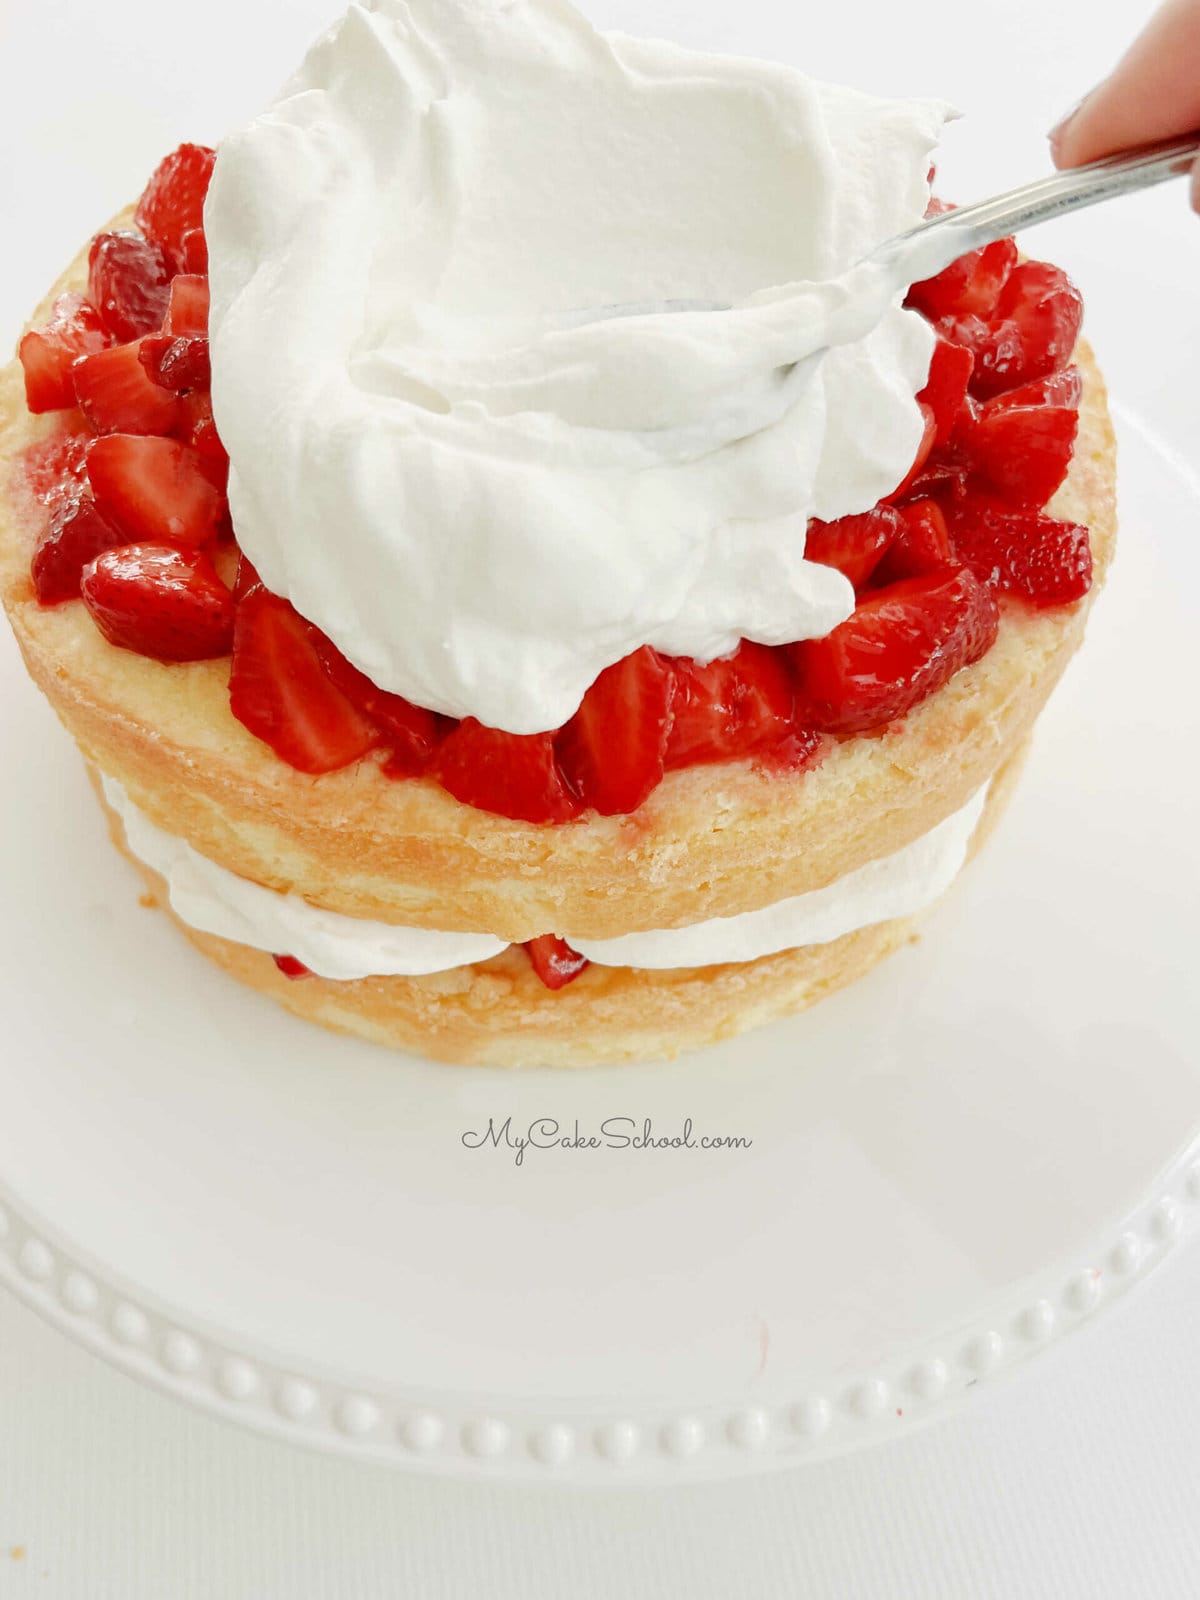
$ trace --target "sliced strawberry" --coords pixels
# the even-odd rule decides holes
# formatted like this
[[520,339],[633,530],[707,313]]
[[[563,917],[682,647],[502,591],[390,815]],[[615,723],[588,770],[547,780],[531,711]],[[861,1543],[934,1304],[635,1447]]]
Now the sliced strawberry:
[[173,335],[208,335],[210,292],[206,276],[182,274],[172,280],[167,312],[162,331]]
[[39,502],[48,506],[64,491],[79,491],[86,486],[86,458],[95,435],[88,431],[62,431],[27,448],[24,457],[25,472],[30,491]]
[[427,775],[437,742],[457,725],[453,719],[442,719],[433,715],[435,731],[431,740],[425,719],[432,714],[412,705],[412,727],[406,732],[396,732],[381,768],[387,778],[399,781]]
[[254,590],[262,587],[261,579],[256,569],[243,552],[239,551],[233,592],[235,603],[239,603]]
[[576,952],[563,940],[553,935],[546,935],[528,942],[525,947],[535,972],[544,985],[552,991],[559,991],[576,979],[590,964],[587,959]]
[[861,514],[851,515],[827,523],[813,518],[808,525],[805,549],[805,559],[836,568],[857,588],[865,585],[901,527],[900,514],[894,507],[883,505]]
[[955,559],[945,516],[937,501],[927,498],[908,503],[903,509],[901,531],[875,575],[876,581],[880,586],[886,586],[907,578],[936,572],[955,564]]
[[958,450],[943,453],[939,452],[932,456],[909,486],[907,504],[925,497],[935,496],[942,504],[951,505],[965,499],[970,469],[965,459],[961,459]]
[[141,363],[137,342],[121,345],[82,357],[73,366],[72,377],[77,400],[89,422],[98,433],[118,432],[157,435],[173,432],[180,416],[178,399],[152,382]]
[[586,694],[578,712],[560,732],[555,745],[564,778],[585,804],[603,815],[626,815],[637,809],[662,780],[675,682],[669,663],[646,645],[601,673]]
[[1020,510],[973,496],[952,521],[951,535],[957,557],[993,588],[1022,597],[1040,608],[1081,600],[1091,587],[1093,564],[1088,531],[1086,527],[1054,519],[1035,509]]
[[177,433],[196,450],[211,481],[224,493],[228,485],[229,469],[229,457],[217,433],[210,395],[201,391],[194,391],[183,396],[180,402],[180,413]]
[[317,775],[347,767],[379,743],[377,731],[326,674],[318,646],[319,632],[285,600],[260,587],[252,588],[237,605],[229,702],[234,716],[294,769]]
[[1018,259],[1017,247],[1012,239],[1005,239],[964,255],[935,277],[911,286],[905,304],[920,311],[932,320],[948,315],[972,314],[987,317],[994,311],[999,297]]
[[977,660],[995,643],[999,615],[993,593],[969,570],[958,568],[905,580],[868,594],[861,600],[854,614],[825,638],[792,645],[789,649],[801,676],[801,697],[806,721],[833,733],[852,734],[879,728],[906,713],[948,681],[959,669]]
[[509,818],[534,823],[561,823],[578,816],[583,803],[568,787],[556,760],[553,734],[515,735],[487,728],[473,718],[466,718],[451,732],[438,749],[430,772],[444,788],[462,803]]
[[71,293],[59,297],[55,302],[51,319],[46,326],[28,331],[20,341],[19,356],[24,372],[26,399],[29,411],[35,414],[75,407],[76,399],[70,368],[78,357],[104,349],[110,342],[110,337],[96,312],[80,295]]
[[885,497],[885,503],[901,501],[911,490],[913,485],[920,476],[932,451],[938,435],[938,421],[932,408],[927,402],[919,402],[924,424],[923,434],[913,463],[908,473],[898,487],[889,496]]
[[939,335],[932,359],[927,384],[917,398],[932,410],[936,423],[935,447],[948,444],[953,436],[961,411],[965,405],[975,357],[970,350]]
[[945,318],[937,325],[940,333],[972,350],[975,362],[970,385],[972,395],[986,399],[1025,383],[1028,377],[1025,344],[1019,325],[1011,317],[989,322],[973,315]]
[[175,270],[191,270],[186,263],[185,241],[189,233],[203,228],[203,208],[215,161],[215,150],[192,144],[184,144],[163,160],[152,177],[139,202],[135,216],[137,226],[167,254]]
[[171,266],[156,244],[130,232],[97,234],[90,249],[88,299],[96,309],[103,324],[118,341],[127,342],[160,328],[167,310],[170,292]]
[[205,233],[201,227],[187,231],[183,237],[179,265],[183,273],[193,275],[206,275],[209,269],[209,255]]
[[31,562],[31,576],[39,603],[48,606],[79,597],[82,571],[100,553],[128,542],[126,535],[104,518],[90,496],[80,491],[59,493],[50,510],[47,523],[36,542]]
[[1052,407],[1078,410],[1082,397],[1082,378],[1079,368],[1072,366],[999,395],[978,410],[993,414],[1005,409],[1019,407]]
[[385,738],[391,752],[384,770],[389,777],[418,776],[426,771],[445,729],[444,720],[431,711],[416,706],[400,695],[381,690],[349,661],[325,635],[319,633],[316,640],[317,648],[326,671],[339,689]]
[[824,752],[828,742],[823,734],[814,729],[799,727],[794,727],[777,743],[754,753],[754,762],[757,767],[773,772],[794,774],[815,765]]
[[993,403],[984,406],[970,434],[969,453],[978,475],[995,491],[1015,504],[1040,507],[1047,503],[1062,484],[1068,472],[1078,428],[1078,411],[1064,407],[1020,406]]
[[1062,370],[1069,364],[1081,330],[1083,312],[1081,296],[1065,272],[1059,267],[1041,261],[1026,261],[1015,268],[999,297],[996,309],[999,318],[1012,318],[1021,329],[1026,349],[1026,382]]
[[171,438],[112,433],[95,441],[88,458],[87,472],[98,507],[113,524],[125,529],[129,542],[164,542],[190,547],[202,546],[216,537],[222,506],[221,497],[203,471],[195,451]]
[[109,550],[98,556],[83,572],[81,587],[82,597],[101,634],[112,644],[164,662],[186,662],[223,656],[229,651],[233,637],[234,609],[232,594],[219,577],[208,555],[199,551],[182,552],[167,545],[137,544]]
[[999,298],[992,322],[979,325],[979,318],[963,317],[942,326],[947,335],[971,346],[977,357],[971,385],[973,393],[984,400],[1047,376],[1069,366],[1082,324],[1082,300],[1062,269],[1031,260],[1015,267]]
[[280,973],[292,980],[299,980],[314,976],[312,971],[292,955],[277,955],[272,958]]
[[139,357],[148,375],[159,386],[177,393],[195,389],[207,389],[212,380],[208,337],[195,335],[177,336],[160,334],[145,337],[140,341]]
[[682,658],[674,661],[676,686],[666,763],[669,769],[738,758],[782,747],[794,732],[795,691],[785,653],[744,640],[735,656],[701,665]]

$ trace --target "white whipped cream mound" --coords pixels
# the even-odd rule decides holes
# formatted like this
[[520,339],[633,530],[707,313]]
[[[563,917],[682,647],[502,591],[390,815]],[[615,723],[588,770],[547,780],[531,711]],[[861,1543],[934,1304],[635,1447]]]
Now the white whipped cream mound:
[[815,82],[785,66],[708,55],[595,31],[562,0],[365,0],[316,46],[274,106],[222,145],[206,210],[212,292],[213,402],[232,461],[230,500],[239,542],[271,588],[286,596],[380,686],[440,712],[524,734],[561,726],[603,668],[643,644],[704,661],[733,651],[742,636],[771,645],[826,634],[853,610],[852,588],[837,571],[803,560],[806,521],[867,510],[900,483],[923,431],[914,396],[926,379],[934,336],[921,318],[898,307],[901,288],[847,272],[872,246],[920,221],[927,199],[927,166],[947,111],[940,103],[886,101]]
[[[172,909],[190,927],[274,954],[292,955],[322,977],[344,980],[387,975],[419,976],[485,961],[505,950],[507,944],[490,936],[398,927],[321,910],[294,894],[280,894],[229,872],[149,821],[116,780],[103,777],[104,797],[121,818],[130,851],[167,881]],[[986,790],[979,791],[963,809],[902,850],[867,864],[827,887],[739,916],[715,919],[683,929],[645,932],[600,942],[565,937],[574,948],[599,965],[664,969],[742,962],[802,946],[826,943],[858,929],[925,910],[947,890],[961,869],[984,805]]]

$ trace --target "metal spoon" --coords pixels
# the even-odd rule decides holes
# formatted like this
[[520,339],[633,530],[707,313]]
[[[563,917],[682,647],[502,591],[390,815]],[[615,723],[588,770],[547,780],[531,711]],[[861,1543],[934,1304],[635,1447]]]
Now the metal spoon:
[[1069,169],[1011,191],[934,217],[877,247],[864,260],[887,267],[890,275],[909,284],[936,275],[960,256],[1023,229],[1188,173],[1200,152],[1200,132],[1188,136],[1119,153],[1077,168]]
[[[1189,136],[1142,147],[1061,172],[991,198],[933,217],[876,247],[852,269],[856,282],[888,283],[894,291],[938,274],[962,255],[1021,230],[1107,200],[1150,187],[1189,172],[1200,151],[1200,132]],[[567,320],[568,325],[661,313],[705,313],[730,311],[728,303],[679,299],[653,303],[626,303],[582,310]]]

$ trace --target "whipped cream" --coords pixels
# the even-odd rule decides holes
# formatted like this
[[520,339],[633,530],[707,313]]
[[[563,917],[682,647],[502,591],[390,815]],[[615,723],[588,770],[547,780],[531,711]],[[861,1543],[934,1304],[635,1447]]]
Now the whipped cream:
[[102,787],[107,802],[121,819],[130,852],[166,880],[172,910],[191,928],[273,954],[292,955],[315,973],[330,979],[351,980],[373,975],[420,976],[489,960],[507,948],[507,943],[486,935],[413,929],[349,917],[315,907],[298,895],[280,893],[234,874],[196,851],[190,844],[160,829],[133,803],[121,784],[102,774]]
[[783,951],[827,943],[865,927],[924,910],[944,894],[960,872],[986,800],[986,788],[977,792],[965,807],[898,852],[874,860],[821,889],[788,898],[758,910],[677,929],[637,933],[604,941],[568,940],[579,953],[602,965],[665,969],[750,961]]
[[[102,778],[105,799],[122,820],[130,852],[166,879],[172,909],[190,927],[274,954],[291,954],[320,976],[343,980],[390,975],[418,976],[489,960],[508,946],[491,936],[406,928],[324,911],[294,894],[280,894],[229,872],[150,822],[115,779]],[[823,889],[786,899],[757,911],[672,930],[643,932],[599,942],[564,936],[575,949],[599,965],[665,969],[749,961],[781,951],[829,942],[865,926],[923,911],[947,890],[962,867],[986,798],[982,789],[964,808],[900,851],[865,865]]]
[[380,686],[433,709],[523,734],[560,727],[602,669],[643,644],[703,661],[732,652],[743,636],[769,645],[824,635],[851,613],[854,593],[839,572],[804,560],[806,521],[868,510],[906,475],[922,432],[915,396],[926,380],[934,336],[922,319],[898,306],[904,284],[850,268],[876,244],[920,221],[927,199],[927,166],[947,111],[940,103],[885,101],[816,82],[789,68],[596,32],[562,0],[366,0],[321,40],[272,108],[222,145],[207,205],[214,413],[231,456],[230,503],[240,544],[265,578]]

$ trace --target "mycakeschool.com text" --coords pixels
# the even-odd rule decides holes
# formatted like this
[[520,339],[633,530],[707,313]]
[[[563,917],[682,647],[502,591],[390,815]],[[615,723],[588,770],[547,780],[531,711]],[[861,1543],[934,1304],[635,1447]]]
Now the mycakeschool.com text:
[[582,1127],[577,1119],[569,1124],[552,1117],[538,1118],[522,1126],[514,1126],[512,1116],[500,1120],[492,1116],[484,1127],[464,1131],[461,1136],[462,1145],[469,1150],[501,1151],[510,1154],[516,1166],[523,1166],[528,1151],[734,1151],[750,1149],[754,1141],[746,1136],[697,1132],[690,1116],[674,1129],[659,1130],[650,1118],[639,1119],[625,1116],[607,1117],[591,1130]]

